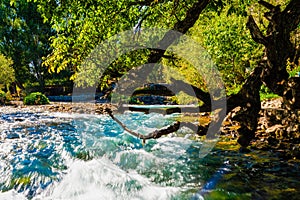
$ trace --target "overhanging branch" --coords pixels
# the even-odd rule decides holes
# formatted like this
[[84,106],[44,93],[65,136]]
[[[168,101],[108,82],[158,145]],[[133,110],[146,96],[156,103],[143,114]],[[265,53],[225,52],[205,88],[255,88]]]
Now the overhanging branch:
[[172,125],[168,126],[168,127],[156,130],[146,135],[141,134],[131,130],[132,129],[130,129],[118,119],[114,116],[112,111],[110,108],[106,108],[106,110],[105,110],[112,119],[116,122],[125,130],[132,135],[138,138],[143,140],[143,142],[144,144],[147,139],[154,139],[162,137],[163,135],[167,135],[178,130],[180,127],[180,122],[176,122]]

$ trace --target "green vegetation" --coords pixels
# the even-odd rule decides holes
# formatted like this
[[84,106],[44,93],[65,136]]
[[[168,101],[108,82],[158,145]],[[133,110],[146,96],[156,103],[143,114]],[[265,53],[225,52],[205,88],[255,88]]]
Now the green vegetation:
[[[43,92],[45,85],[58,84],[57,77],[65,84],[65,80],[77,80],[78,73],[84,70],[83,60],[103,41],[120,32],[133,29],[133,27],[146,28],[156,27],[171,28],[180,20],[184,19],[186,11],[197,1],[193,0],[183,1],[156,1],[152,0],[138,1],[127,0],[115,1],[106,0],[76,1],[68,0],[64,1],[32,0],[3,0],[0,4],[0,52],[12,61],[11,65],[15,72],[15,77],[0,74],[0,85],[2,77],[6,77],[6,82],[16,82],[19,88],[29,91],[32,86]],[[188,34],[207,50],[221,73],[227,90],[228,95],[237,93],[242,84],[262,57],[263,51],[262,45],[254,42],[246,25],[248,15],[252,14],[259,23],[260,28],[265,29],[267,22],[263,16],[264,9],[257,4],[257,0],[230,0],[224,1],[214,0],[209,4]],[[150,50],[141,50],[122,55],[112,63],[103,76],[98,78],[101,89],[106,86],[111,79],[120,78],[131,68],[145,63]],[[197,77],[192,65],[174,55],[175,59],[164,58],[162,62],[164,68],[167,66],[172,68],[190,83],[205,90],[206,86],[201,77]],[[84,78],[88,87],[96,83],[91,79],[96,72],[90,72]],[[287,65],[291,70],[290,75],[294,76],[297,71],[291,61]],[[296,41],[299,36],[298,31],[295,31],[291,38]],[[288,1],[270,1],[270,3],[279,3],[285,6]],[[174,72],[163,69],[167,77]],[[116,43],[112,50],[118,49],[118,44]]]
[[[15,92],[17,87],[26,92],[39,91],[43,93],[45,88],[54,85],[72,85],[74,79],[79,86],[95,86],[101,89],[107,87],[112,80],[118,80],[122,77],[131,69],[146,63],[152,49],[135,50],[121,55],[111,63],[101,77],[96,77],[102,65],[108,64],[102,62],[94,63],[96,67],[89,71],[85,69],[84,61],[98,45],[115,35],[124,31],[131,30],[137,31],[134,40],[138,41],[144,32],[137,32],[148,28],[159,27],[171,29],[186,17],[187,10],[191,8],[198,1],[194,0],[159,1],[153,0],[134,1],[130,0],[113,1],[109,0],[74,1],[70,0],[61,1],[51,0],[3,0],[0,4],[0,56],[0,65],[1,69],[0,78],[0,84],[8,90],[10,85],[14,85],[10,90]],[[268,10],[259,4],[257,0],[213,0],[205,8],[196,22],[187,34],[207,50],[222,76],[226,89],[227,95],[236,94],[249,75],[258,64],[263,56],[264,47],[253,40],[247,25],[248,15],[252,15],[263,33],[267,33],[267,26],[269,22],[262,14]],[[161,69],[164,74],[164,82],[169,82],[171,77],[177,77],[206,91],[206,82],[198,74],[191,63],[167,52],[161,62]],[[299,55],[295,55],[294,59],[287,60],[287,70],[292,78],[300,69],[298,64]],[[111,41],[109,48],[112,54],[120,51],[121,41]],[[295,47],[299,46],[299,27],[291,34],[291,40]],[[282,5],[282,10],[291,0],[270,0],[269,3],[276,5]],[[179,94],[180,102],[196,102]],[[262,99],[273,95],[268,92],[261,92]],[[150,37],[149,43],[158,40]],[[84,71],[84,77],[77,76]],[[8,62],[1,62],[4,58]]]
[[12,69],[13,61],[10,59],[5,57],[4,55],[0,54],[0,89],[7,89],[11,83],[13,83],[15,80],[15,72],[13,68]]
[[197,23],[190,31],[191,36],[202,45],[209,53],[220,71],[228,93],[236,93],[230,91],[240,88],[240,86],[245,80],[254,67],[256,67],[261,58],[263,51],[262,45],[257,44],[251,37],[250,33],[246,26],[247,18],[247,12],[251,5],[250,1],[239,1],[243,5],[233,3],[225,5],[221,13],[210,11],[204,13],[200,16],[201,20],[198,20]]
[[261,100],[272,99],[280,97],[278,95],[273,93],[270,89],[263,85],[262,86],[260,90],[260,98]]
[[50,103],[48,98],[43,94],[39,92],[35,92],[30,94],[24,98],[24,104],[27,105],[41,105],[48,104]]
[[11,99],[11,96],[9,95],[10,94],[0,90],[0,105],[3,105],[9,103]]
[[24,84],[29,83],[38,82],[41,91],[44,87],[45,81],[49,75],[46,68],[42,66],[42,58],[45,57],[51,53],[49,38],[55,34],[55,30],[51,28],[50,23],[45,23],[37,9],[37,5],[35,3],[24,0],[2,0],[0,3],[0,53],[11,59],[13,61],[12,66],[15,72],[16,84],[22,89],[24,89]]

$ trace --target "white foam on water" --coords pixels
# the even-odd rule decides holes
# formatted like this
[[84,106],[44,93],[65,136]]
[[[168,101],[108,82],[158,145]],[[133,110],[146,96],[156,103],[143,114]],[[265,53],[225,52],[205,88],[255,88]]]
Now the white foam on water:
[[27,200],[27,199],[24,194],[21,194],[15,191],[15,190],[11,190],[6,192],[0,193],[0,200]]
[[[156,139],[156,143],[151,149],[149,153],[143,149],[137,149],[127,150],[115,149],[109,150],[103,147],[106,156],[111,158],[102,157],[87,161],[68,159],[69,155],[62,155],[68,168],[65,175],[62,178],[60,182],[56,182],[37,195],[33,200],[75,200],[112,199],[116,200],[121,199],[123,200],[130,199],[146,200],[169,199],[184,189],[177,187],[167,187],[154,183],[148,178],[139,173],[148,172],[149,169],[162,168],[167,164],[177,162],[178,157],[185,155],[187,148],[191,145],[192,141],[188,139],[176,137],[167,137]],[[44,119],[44,121],[57,121],[56,117],[70,119],[84,119],[82,123],[75,124],[81,133],[90,132],[93,136],[94,130],[102,132],[102,128],[106,125],[107,121],[111,120],[109,116],[103,115],[97,116],[93,115],[79,114],[59,113],[53,114],[50,115],[55,118]],[[161,119],[167,120],[169,118],[162,115],[153,115],[141,123],[136,122],[133,127],[139,129],[143,129],[148,131],[154,129],[151,127],[161,126]],[[5,199],[13,199],[22,200],[27,198],[12,189],[10,192],[0,193],[0,200]],[[93,146],[101,148],[103,140],[114,140],[115,138],[100,136],[95,134],[96,141]],[[11,150],[12,146],[4,146],[3,143],[0,153],[6,154]],[[129,116],[127,121],[134,121],[134,114]],[[99,145],[97,145],[97,137],[100,137]],[[40,119],[32,123],[41,123]],[[26,119],[20,123],[28,123]],[[11,127],[9,122],[4,123]],[[58,143],[62,140],[58,138]],[[23,140],[20,137],[18,141]],[[0,169],[4,167],[0,165]],[[137,158],[133,159],[134,155]]]
[[63,180],[33,199],[36,200],[40,200],[44,199],[53,200],[80,200],[84,199],[93,200],[103,199],[107,200],[111,199],[113,200],[120,199],[124,200],[128,199],[132,200],[133,199],[146,200],[169,199],[178,192],[181,190],[175,187],[162,187],[151,182],[146,178],[138,174],[134,171],[125,171],[121,169],[111,161],[105,157],[88,161],[81,161],[77,160],[70,166],[69,171]]

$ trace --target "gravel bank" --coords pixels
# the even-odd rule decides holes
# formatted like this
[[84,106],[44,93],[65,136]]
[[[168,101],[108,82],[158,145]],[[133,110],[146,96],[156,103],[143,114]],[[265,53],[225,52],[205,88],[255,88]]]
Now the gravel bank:
[[32,106],[25,105],[20,101],[12,101],[10,105],[0,106],[0,114],[3,113],[27,112],[60,112],[75,113],[96,114],[104,114],[106,108],[112,108],[111,104],[103,104],[85,103],[81,103],[59,102],[51,102],[50,104],[46,105],[30,105]]

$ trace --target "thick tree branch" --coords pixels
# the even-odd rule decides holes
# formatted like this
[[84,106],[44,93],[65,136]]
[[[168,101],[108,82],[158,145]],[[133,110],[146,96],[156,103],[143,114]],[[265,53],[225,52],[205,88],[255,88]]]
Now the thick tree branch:
[[198,20],[199,16],[204,9],[208,4],[211,0],[198,0],[197,2],[193,4],[191,8],[187,10],[185,18],[181,21],[177,21],[172,29],[165,34],[163,38],[158,44],[158,48],[160,48],[160,50],[151,51],[151,53],[149,56],[148,63],[158,63],[162,57],[168,47],[183,34],[184,34],[192,27],[193,27],[197,20]]
[[283,16],[285,16],[285,21],[290,23],[285,24],[286,29],[290,32],[296,29],[298,26],[300,22],[300,4],[299,0],[291,0],[291,2],[290,2],[282,13],[283,13]]
[[267,28],[267,36],[263,36],[262,32],[259,29],[252,16],[249,17],[247,25],[251,33],[253,40],[264,45],[265,47],[265,53],[264,57],[266,61],[264,64],[263,69],[262,79],[265,85],[269,88],[275,93],[282,96],[288,78],[288,74],[286,70],[286,63],[288,58],[292,59],[295,54],[295,49],[293,45],[290,40],[290,33],[299,26],[300,18],[300,0],[291,0],[282,13],[279,6],[274,6],[264,1],[259,1],[259,3],[269,9],[269,12],[265,13],[265,17],[269,20],[269,24]]
[[253,16],[250,15],[248,19],[248,21],[246,25],[248,29],[249,29],[253,40],[258,43],[265,45],[269,44],[268,43],[267,39],[263,34],[257,25],[253,17]]
[[182,91],[186,93],[186,94],[191,96],[195,96],[205,104],[209,106],[211,105],[210,93],[205,92],[198,88],[181,80],[176,80],[172,78],[171,80],[172,84],[170,89],[175,92],[179,92]]
[[146,67],[142,67],[139,69],[135,69],[135,74],[143,74],[143,76],[138,76],[131,78],[129,74],[126,80],[126,88],[128,91],[128,88],[133,89],[137,87],[136,83],[141,83],[145,82],[145,78],[154,70],[155,64],[160,62],[164,55],[168,47],[181,37],[181,35],[186,33],[195,23],[198,20],[199,16],[203,10],[208,4],[211,0],[199,0],[193,4],[192,7],[187,10],[185,17],[182,21],[177,21],[171,30],[166,32],[162,39],[158,43],[156,49],[151,49],[147,60],[145,64],[150,64]]

